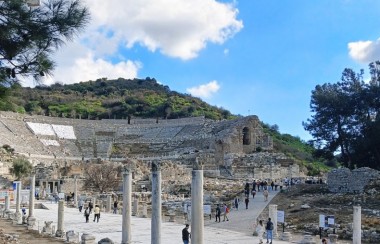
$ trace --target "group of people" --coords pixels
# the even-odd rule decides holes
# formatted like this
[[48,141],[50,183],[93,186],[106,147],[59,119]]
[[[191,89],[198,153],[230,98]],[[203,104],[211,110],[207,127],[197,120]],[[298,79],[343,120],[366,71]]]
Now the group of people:
[[259,222],[256,228],[256,232],[258,236],[260,239],[260,244],[263,243],[264,233],[265,231],[266,235],[267,243],[272,244],[273,237],[273,233],[274,225],[270,218],[268,218],[268,220],[264,228],[263,220],[259,220]]
[[225,203],[222,207],[222,209],[219,204],[218,204],[216,208],[216,215],[215,213],[216,218],[215,222],[220,222],[220,220],[221,222],[220,217],[223,212],[223,221],[229,221],[228,216],[228,215],[230,211],[230,210],[226,204]]
[[[89,217],[92,212],[94,213],[94,218],[93,222],[99,222],[100,216],[100,209],[99,205],[95,205],[95,209],[91,200],[90,200],[84,210],[84,215],[86,223],[90,222],[89,221]],[[84,199],[80,199],[78,203],[78,208],[80,213],[82,213],[83,208],[85,204],[86,203],[82,200]]]

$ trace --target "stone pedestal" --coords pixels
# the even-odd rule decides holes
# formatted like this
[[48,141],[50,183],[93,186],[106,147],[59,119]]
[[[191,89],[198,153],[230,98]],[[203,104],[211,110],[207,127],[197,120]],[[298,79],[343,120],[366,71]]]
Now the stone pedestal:
[[20,212],[15,212],[13,215],[13,219],[12,223],[15,225],[19,225],[22,224],[22,216]]
[[199,162],[199,158],[197,157],[193,165],[191,191],[191,239],[192,243],[200,244],[204,244],[204,224],[203,201],[203,166],[201,162]]
[[74,230],[69,230],[71,231],[67,231],[66,234],[66,242],[71,243],[77,243],[79,238],[79,237],[78,233],[75,233]]
[[353,209],[353,244],[361,244],[361,206],[354,206]]
[[280,240],[284,241],[288,241],[289,243],[292,239],[292,236],[290,232],[282,232],[280,236]]
[[58,203],[58,219],[57,226],[56,237],[63,237],[64,235],[64,225],[63,227],[64,219],[64,201],[62,200],[61,199]]
[[175,213],[170,213],[169,216],[169,221],[167,222],[175,222],[175,217],[176,217]]
[[314,242],[314,238],[310,235],[304,235],[303,241],[302,239],[299,243],[300,244],[317,244],[315,240]]
[[95,244],[95,238],[96,240],[95,236],[89,235],[91,234],[84,233],[83,235],[82,233],[81,240],[81,244]]
[[161,177],[160,164],[158,161],[154,161],[153,163],[152,161],[152,208],[151,229],[151,243],[154,244],[160,244],[161,242],[161,224],[162,220],[161,218],[162,214],[161,207]]
[[329,244],[337,244],[338,242],[338,235],[336,234],[330,234],[328,235],[329,239]]

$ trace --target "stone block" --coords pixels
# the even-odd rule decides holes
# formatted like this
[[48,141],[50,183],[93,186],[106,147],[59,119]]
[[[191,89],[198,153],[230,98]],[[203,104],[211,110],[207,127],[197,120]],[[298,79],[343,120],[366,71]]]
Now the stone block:
[[84,233],[83,235],[82,233],[81,240],[81,244],[95,244],[95,238],[96,240],[95,236],[89,235],[91,234]]
[[101,239],[99,242],[98,240],[98,244],[114,244],[114,242],[110,239],[108,238],[105,238]]

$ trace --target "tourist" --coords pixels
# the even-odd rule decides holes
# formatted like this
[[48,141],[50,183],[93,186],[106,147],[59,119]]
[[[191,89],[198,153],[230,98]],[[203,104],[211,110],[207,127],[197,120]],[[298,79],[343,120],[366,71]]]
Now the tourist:
[[239,198],[237,197],[236,196],[234,202],[236,210],[238,210],[239,202]]
[[251,193],[252,194],[252,198],[253,200],[256,194],[256,191],[253,189]]
[[100,216],[100,209],[98,205],[95,205],[94,212],[94,218],[93,222],[95,222],[96,219],[98,223],[99,222]]
[[263,191],[264,201],[268,201],[268,199],[269,193],[267,189],[266,189]]
[[322,244],[327,244],[327,242],[328,244],[327,239],[323,238],[322,240]]
[[216,208],[216,221],[214,222],[220,222],[221,208],[220,210],[219,203]]
[[[266,235],[267,241],[267,243],[272,244],[272,233],[274,226],[272,220],[271,222],[271,218],[268,218],[268,221],[266,225],[266,229],[267,237]],[[270,243],[269,241],[270,239]]]
[[246,199],[245,197],[245,201],[246,209],[248,209],[249,200],[248,196]]
[[80,199],[78,203],[79,212],[82,212],[83,207],[84,203],[82,199]]
[[85,220],[86,218],[86,223],[90,222],[89,221],[89,217],[90,213],[89,207],[86,207],[84,212]]
[[256,182],[257,181],[253,180],[252,187],[253,190],[256,190]]
[[224,203],[224,208],[223,217],[224,217],[223,221],[225,221],[227,218],[227,221],[229,221],[228,217],[229,209],[227,205],[225,204]]
[[114,202],[113,214],[117,214],[118,207],[118,203],[119,202],[115,201]]
[[90,201],[88,205],[90,214],[91,214],[93,208],[93,204],[91,200]]
[[274,185],[275,187],[274,181],[272,179],[271,186],[272,192],[274,189]]
[[189,224],[186,224],[186,226],[182,231],[182,239],[184,244],[189,244],[190,236],[191,235],[189,231],[188,232],[189,226]]
[[264,221],[260,220],[256,228],[256,232],[259,238],[260,243],[259,241],[260,244],[264,243],[263,242],[263,238],[264,230],[263,222]]

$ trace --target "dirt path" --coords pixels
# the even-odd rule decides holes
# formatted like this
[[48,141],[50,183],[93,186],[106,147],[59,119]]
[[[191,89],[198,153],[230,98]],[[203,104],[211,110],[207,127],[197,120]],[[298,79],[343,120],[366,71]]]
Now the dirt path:
[[[29,233],[25,226],[15,226],[11,224],[13,223],[9,221],[4,219],[0,219],[0,244],[8,244],[12,243],[25,244],[62,244],[63,242],[64,241],[60,241],[53,238],[42,237],[36,234]],[[9,240],[5,240],[4,238],[4,234],[12,234],[19,235],[18,242],[10,242]]]

